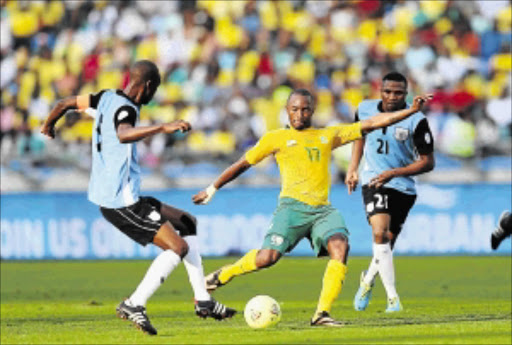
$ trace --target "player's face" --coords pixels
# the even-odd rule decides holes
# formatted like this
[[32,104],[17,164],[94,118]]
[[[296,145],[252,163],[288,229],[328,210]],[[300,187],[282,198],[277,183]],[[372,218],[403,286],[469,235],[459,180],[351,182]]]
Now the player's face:
[[405,104],[405,100],[407,93],[406,87],[404,82],[386,80],[383,84],[381,90],[381,97],[383,106],[383,110],[387,112],[394,111],[402,108]]
[[311,120],[314,110],[310,97],[297,94],[293,94],[289,100],[286,108],[288,115],[290,124],[295,130],[300,130],[311,127]]

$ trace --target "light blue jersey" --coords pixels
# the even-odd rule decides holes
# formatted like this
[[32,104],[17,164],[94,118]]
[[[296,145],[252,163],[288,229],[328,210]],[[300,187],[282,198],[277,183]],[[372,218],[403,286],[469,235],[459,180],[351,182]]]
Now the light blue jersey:
[[[375,130],[366,135],[364,154],[365,161],[361,175],[362,181],[362,185],[367,185],[371,179],[384,172],[392,169],[406,166],[412,164],[418,157],[418,147],[433,147],[432,137],[425,117],[423,113],[417,112],[404,120],[382,129]],[[407,194],[416,194],[415,179],[411,176],[402,176],[393,178],[383,186],[388,188],[392,188]],[[366,100],[360,103],[357,112],[359,120],[364,120],[384,111],[378,109],[381,100]],[[419,126],[422,131],[418,130]]]
[[89,184],[88,197],[91,202],[106,208],[119,208],[129,206],[138,201],[140,186],[140,168],[138,163],[136,143],[120,143],[116,131],[116,124],[123,122],[130,118],[134,126],[139,117],[139,107],[120,91],[112,90],[105,90],[95,96],[95,101],[90,100],[96,110],[92,142],[92,170]]

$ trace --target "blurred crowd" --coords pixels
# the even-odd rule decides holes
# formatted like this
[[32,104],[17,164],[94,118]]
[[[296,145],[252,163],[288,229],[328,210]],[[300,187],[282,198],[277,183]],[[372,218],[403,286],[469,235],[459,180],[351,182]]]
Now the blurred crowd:
[[87,168],[93,120],[83,114],[72,113],[59,123],[58,139],[51,142],[41,137],[38,129],[56,100],[70,95],[92,93],[108,88],[122,89],[127,83],[129,64],[140,59],[149,59],[157,63],[162,73],[162,84],[153,101],[141,110],[141,125],[185,118],[195,130],[186,136],[157,136],[139,144],[144,166],[153,168],[177,158],[188,163],[206,159],[231,159],[239,155],[265,132],[286,125],[287,119],[283,107],[291,89],[301,87],[315,91],[317,106],[314,121],[317,126],[353,121],[356,107],[364,98],[378,98],[381,78],[387,72],[400,71],[409,79],[409,101],[417,93],[432,92],[436,95],[426,112],[436,140],[438,151],[454,157],[468,158],[510,154],[511,124],[511,37],[512,9],[510,1],[376,1],[372,0],[328,1],[297,0],[283,1],[192,1],[119,1],[1,0],[0,70],[1,96],[1,155],[3,167],[19,159],[28,160],[34,165],[52,165],[65,160]]

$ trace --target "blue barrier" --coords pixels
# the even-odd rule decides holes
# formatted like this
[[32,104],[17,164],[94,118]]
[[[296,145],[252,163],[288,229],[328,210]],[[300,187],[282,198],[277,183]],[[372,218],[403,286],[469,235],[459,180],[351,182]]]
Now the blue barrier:
[[[2,194],[0,199],[1,213],[1,259],[120,259],[154,257],[160,250],[152,246],[142,247],[132,241],[104,220],[97,207],[88,201],[85,193],[25,193],[21,194]],[[476,184],[472,185],[420,185],[416,204],[410,214],[395,248],[397,253],[415,255],[475,254],[482,255],[494,254],[509,255],[511,250],[510,239],[506,240],[496,252],[490,250],[489,237],[503,209],[510,209],[511,197],[511,184]],[[203,255],[212,256],[241,253],[260,246],[269,224],[277,202],[279,189],[274,187],[238,187],[224,189],[217,194],[211,204],[204,206],[192,205],[191,196],[198,190],[182,189],[146,193],[165,202],[188,211],[197,216],[199,223],[199,238]],[[351,255],[371,255],[371,231],[366,221],[360,192],[348,196],[344,186],[334,186],[331,192],[331,201],[342,213],[350,231]],[[291,255],[314,255],[308,242],[302,240]]]

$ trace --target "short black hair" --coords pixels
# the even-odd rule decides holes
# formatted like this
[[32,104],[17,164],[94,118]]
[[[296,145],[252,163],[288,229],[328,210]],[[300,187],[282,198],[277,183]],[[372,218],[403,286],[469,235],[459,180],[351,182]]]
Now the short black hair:
[[407,80],[404,75],[398,72],[394,71],[387,74],[382,78],[382,82],[384,83],[384,82],[389,80],[390,81],[402,82],[404,83],[406,88],[407,88],[408,84]]
[[306,89],[296,89],[292,91],[288,97],[286,104],[288,104],[290,100],[293,95],[299,95],[309,97],[310,99],[311,104],[314,105],[314,97],[310,91]]
[[137,70],[138,74],[142,81],[147,81],[149,80],[154,82],[158,85],[161,81],[159,70],[157,66],[153,62],[149,60],[140,60],[135,62],[133,66],[133,70]]

